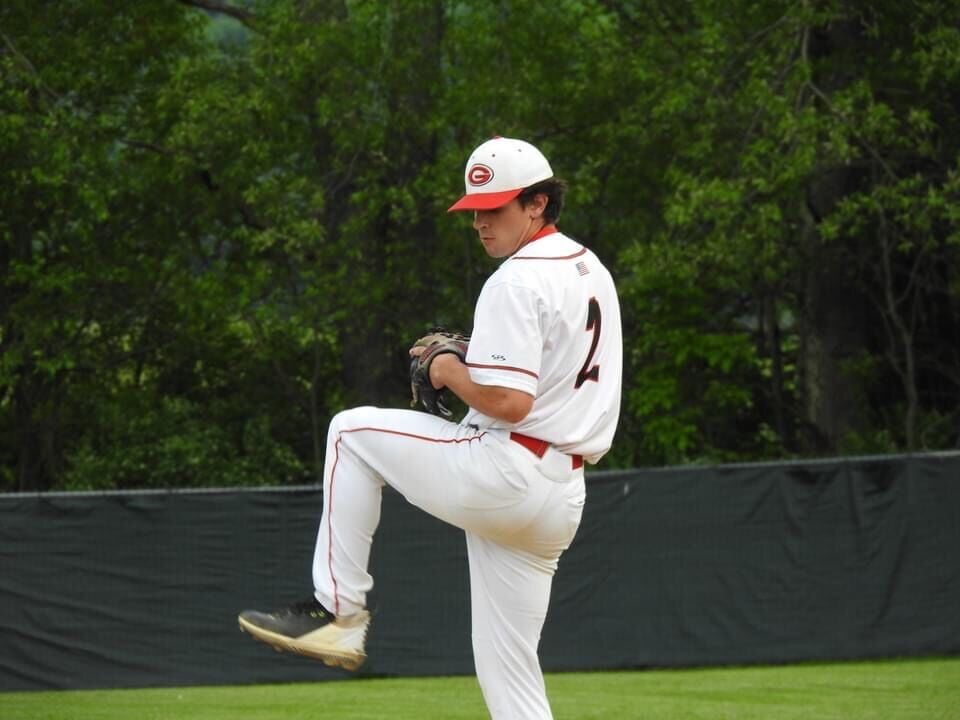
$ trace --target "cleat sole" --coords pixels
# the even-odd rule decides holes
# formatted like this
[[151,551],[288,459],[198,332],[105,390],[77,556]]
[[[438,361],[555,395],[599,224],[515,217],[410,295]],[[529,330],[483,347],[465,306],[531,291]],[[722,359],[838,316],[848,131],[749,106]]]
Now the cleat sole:
[[241,617],[238,621],[241,632],[248,634],[253,638],[271,647],[277,652],[289,652],[322,661],[326,665],[330,667],[340,667],[351,672],[358,670],[366,659],[366,654],[361,651],[344,651],[343,649],[320,646],[303,642],[297,638],[292,638],[265,630],[245,620]]

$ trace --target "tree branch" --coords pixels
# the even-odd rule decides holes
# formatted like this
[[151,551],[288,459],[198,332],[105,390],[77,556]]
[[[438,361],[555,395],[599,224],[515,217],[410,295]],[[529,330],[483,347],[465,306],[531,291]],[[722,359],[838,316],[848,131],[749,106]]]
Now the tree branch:
[[221,0],[179,0],[182,4],[210,12],[226,15],[238,21],[251,30],[255,30],[256,15],[244,8],[235,6]]
[[5,33],[0,30],[0,38],[9,51],[20,65],[24,69],[35,79],[40,90],[47,95],[49,99],[56,101],[62,100],[60,96],[46,85],[33,63],[22,53],[19,50]]

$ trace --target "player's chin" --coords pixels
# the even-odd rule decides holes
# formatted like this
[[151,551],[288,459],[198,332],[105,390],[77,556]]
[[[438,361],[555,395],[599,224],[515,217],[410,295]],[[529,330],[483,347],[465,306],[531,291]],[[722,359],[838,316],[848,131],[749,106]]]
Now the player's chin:
[[492,258],[498,258],[506,256],[508,254],[498,245],[496,238],[487,238],[481,237],[480,240],[487,254]]

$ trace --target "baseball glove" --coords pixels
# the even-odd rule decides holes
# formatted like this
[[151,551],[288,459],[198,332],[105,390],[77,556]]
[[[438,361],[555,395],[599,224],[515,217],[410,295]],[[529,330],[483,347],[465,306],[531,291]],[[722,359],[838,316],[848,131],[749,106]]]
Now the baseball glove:
[[461,333],[451,332],[436,326],[414,343],[414,347],[420,346],[427,348],[417,357],[412,357],[410,367],[411,407],[416,407],[419,403],[427,412],[444,417],[452,417],[452,411],[445,405],[446,388],[435,388],[430,381],[430,366],[434,358],[442,354],[449,353],[457,355],[461,362],[465,362],[470,337]]

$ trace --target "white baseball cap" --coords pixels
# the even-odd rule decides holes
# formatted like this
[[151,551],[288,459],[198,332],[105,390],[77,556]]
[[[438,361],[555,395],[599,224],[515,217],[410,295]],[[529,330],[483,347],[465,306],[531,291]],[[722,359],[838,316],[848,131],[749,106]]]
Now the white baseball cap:
[[447,211],[495,209],[516,198],[525,188],[552,177],[553,172],[546,158],[536,147],[522,140],[503,137],[494,137],[477,147],[466,162],[465,183],[466,193]]

